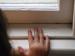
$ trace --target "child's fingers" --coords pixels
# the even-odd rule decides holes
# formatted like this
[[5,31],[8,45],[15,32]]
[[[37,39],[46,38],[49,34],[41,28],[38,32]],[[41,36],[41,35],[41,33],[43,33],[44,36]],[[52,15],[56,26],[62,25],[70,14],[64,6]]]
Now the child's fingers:
[[44,37],[43,30],[39,28],[39,31],[40,43],[42,43],[43,45],[44,41]]
[[34,28],[34,40],[37,42],[39,42],[39,35],[38,28]]
[[33,41],[33,37],[31,29],[29,29],[28,31],[28,35],[29,47]]
[[45,41],[45,45],[47,52],[50,48],[50,41],[48,36],[46,36],[45,39],[46,39]]

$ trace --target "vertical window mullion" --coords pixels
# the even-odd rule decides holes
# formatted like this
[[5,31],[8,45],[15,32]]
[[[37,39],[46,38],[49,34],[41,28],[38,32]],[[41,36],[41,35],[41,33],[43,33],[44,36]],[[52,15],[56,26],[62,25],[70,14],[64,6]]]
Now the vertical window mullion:
[[75,0],[74,1],[74,6],[73,17],[73,34],[75,38]]

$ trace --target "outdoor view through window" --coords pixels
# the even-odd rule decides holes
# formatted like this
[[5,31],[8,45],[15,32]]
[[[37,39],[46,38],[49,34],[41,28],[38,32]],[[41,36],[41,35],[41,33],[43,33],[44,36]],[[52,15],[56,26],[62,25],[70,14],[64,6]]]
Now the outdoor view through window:
[[59,10],[59,0],[0,0],[0,8],[4,9],[5,11],[5,9],[8,10],[12,10],[16,9],[21,10],[51,10],[49,11],[53,10],[54,11]]
[[59,1],[57,0],[0,0],[0,3],[57,3]]

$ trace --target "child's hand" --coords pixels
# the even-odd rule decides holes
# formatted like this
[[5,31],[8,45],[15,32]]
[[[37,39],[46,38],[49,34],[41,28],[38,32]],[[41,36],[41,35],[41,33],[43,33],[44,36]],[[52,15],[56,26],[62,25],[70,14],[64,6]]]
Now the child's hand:
[[36,29],[34,33],[35,36],[33,38],[32,31],[30,29],[28,32],[28,37],[29,45],[28,56],[48,56],[48,52],[50,47],[50,42],[48,36],[46,38],[43,34],[43,31],[40,29]]
[[48,56],[49,51],[50,47],[50,42],[48,36],[45,37],[43,34],[43,31],[40,29],[36,29],[34,33],[34,36],[32,35],[32,31],[30,29],[28,32],[28,37],[29,45],[29,49],[27,50],[20,47],[19,46],[18,51],[16,51],[17,56]]

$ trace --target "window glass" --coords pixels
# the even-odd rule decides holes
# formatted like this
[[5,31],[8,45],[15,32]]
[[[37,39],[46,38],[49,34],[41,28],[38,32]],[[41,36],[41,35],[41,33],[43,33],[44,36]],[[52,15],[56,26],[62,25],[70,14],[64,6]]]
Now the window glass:
[[59,1],[57,0],[0,0],[0,3],[57,3]]

